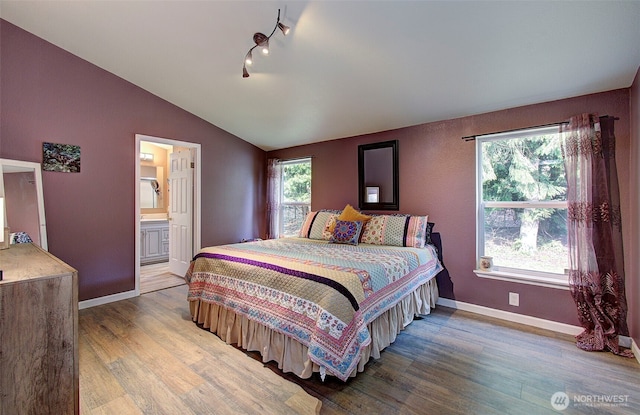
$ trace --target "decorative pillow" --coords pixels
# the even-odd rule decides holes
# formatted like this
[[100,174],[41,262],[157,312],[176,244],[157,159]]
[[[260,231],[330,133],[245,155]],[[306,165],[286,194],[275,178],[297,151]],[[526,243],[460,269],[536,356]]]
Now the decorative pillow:
[[329,219],[324,228],[322,234],[322,239],[329,240],[331,239],[334,230],[336,225],[336,221],[339,215],[335,214],[331,214]]
[[409,216],[405,230],[404,239],[404,246],[407,246],[420,248],[424,248],[426,239],[426,231],[428,220],[428,216]]
[[371,219],[371,216],[363,214],[354,208],[348,203],[338,218],[339,220],[348,221],[358,221],[365,222]]
[[374,215],[366,224],[363,231],[361,242],[371,244],[397,246],[404,246],[424,248],[426,239],[426,232],[428,216],[392,215]]
[[298,236],[302,238],[308,238],[309,236],[309,232],[311,228],[311,226],[318,212],[314,211],[309,211],[304,221],[299,232]]
[[404,246],[404,232],[407,216],[378,215],[380,216],[374,216],[367,224],[364,230],[361,240],[362,243],[381,245],[400,246]]
[[338,214],[332,212],[322,211],[318,211],[315,216],[311,224],[307,237],[310,239],[329,240],[332,234],[329,230],[329,228],[333,222],[337,218]]
[[[363,227],[367,221],[371,219],[371,217],[363,214],[354,208],[348,203],[342,211],[337,219],[345,221],[359,221],[363,222]],[[335,224],[332,224],[329,229],[330,232],[333,232]]]
[[384,230],[386,222],[387,215],[377,215],[372,217],[367,223],[363,230],[361,240],[362,243],[379,245],[383,245]]
[[335,227],[332,235],[330,239],[330,243],[337,243],[346,244],[357,245],[359,240],[363,225],[363,222],[359,221],[348,221],[336,220]]

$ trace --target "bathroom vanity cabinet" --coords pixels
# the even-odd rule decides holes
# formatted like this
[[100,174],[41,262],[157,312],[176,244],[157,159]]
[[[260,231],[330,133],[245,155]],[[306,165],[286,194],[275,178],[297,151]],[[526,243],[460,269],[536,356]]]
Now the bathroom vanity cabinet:
[[162,262],[167,262],[169,259],[169,224],[167,220],[143,220],[141,223],[141,253],[140,264],[145,265]]

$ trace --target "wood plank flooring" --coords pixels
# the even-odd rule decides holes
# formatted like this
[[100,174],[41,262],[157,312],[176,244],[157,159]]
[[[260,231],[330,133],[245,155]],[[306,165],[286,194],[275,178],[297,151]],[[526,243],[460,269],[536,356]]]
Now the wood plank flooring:
[[169,272],[169,263],[167,262],[142,266],[140,268],[140,293],[142,294],[163,289],[174,287],[180,285],[186,284],[184,278],[176,275]]
[[[419,414],[558,414],[551,406],[551,397],[557,392],[564,392],[569,396],[568,407],[561,412],[565,414],[640,414],[640,366],[635,359],[622,358],[608,353],[590,353],[578,349],[570,336],[446,308],[438,307],[432,314],[412,323],[382,355],[381,359],[369,362],[365,372],[346,383],[331,379],[323,383],[316,379],[302,380],[290,375],[283,375],[303,387],[306,391],[322,400],[322,414],[363,414],[374,413]],[[598,399],[616,399],[625,401],[616,406],[594,401]],[[593,405],[586,405],[590,399]]]
[[115,414],[199,414],[317,414],[321,405],[319,400],[310,396],[297,385],[288,381],[237,349],[226,344],[211,333],[201,329],[191,321],[186,300],[187,286],[181,286],[153,292],[131,299],[80,310],[79,318],[80,392],[80,407],[82,415]]
[[[623,358],[607,353],[587,353],[576,348],[572,337],[438,306],[432,314],[412,323],[382,355],[381,359],[369,362],[365,372],[346,382],[329,377],[323,383],[316,375],[307,381],[279,371],[275,364],[262,364],[257,353],[246,352],[224,344],[213,334],[197,327],[189,318],[185,285],[146,294],[136,298],[80,311],[80,383],[82,414],[276,414],[299,413],[344,414],[585,414],[623,414],[640,413],[640,366],[636,360]],[[551,407],[551,396],[557,392],[565,392],[569,398],[567,408],[559,413]],[[603,401],[612,399],[620,401],[612,405]]]

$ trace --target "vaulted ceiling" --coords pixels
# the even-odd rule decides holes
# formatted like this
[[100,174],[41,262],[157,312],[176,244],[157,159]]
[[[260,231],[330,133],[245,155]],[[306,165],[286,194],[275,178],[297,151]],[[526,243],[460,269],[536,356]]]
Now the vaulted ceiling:
[[[92,63],[111,72],[265,150],[269,150],[436,121],[630,86],[640,63],[640,1],[247,1],[24,1],[0,0],[0,17]],[[280,9],[282,23],[292,28],[286,38],[279,30],[271,37],[269,56],[255,56],[247,78],[242,77],[243,58],[253,44],[253,32],[272,33]]]

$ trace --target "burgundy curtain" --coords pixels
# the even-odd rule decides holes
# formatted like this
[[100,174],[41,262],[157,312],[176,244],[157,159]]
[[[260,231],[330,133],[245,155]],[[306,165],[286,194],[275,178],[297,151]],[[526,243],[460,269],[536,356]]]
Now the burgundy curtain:
[[267,164],[267,204],[266,208],[267,222],[267,239],[275,239],[279,237],[279,221],[280,199],[280,186],[282,170],[280,162],[278,159],[268,159]]
[[618,335],[629,335],[626,321],[627,307],[625,292],[619,191],[615,159],[614,119],[610,117],[599,118],[597,114],[582,114],[571,118],[569,124],[561,126],[562,148],[567,180],[568,222],[568,240],[570,260],[569,283],[572,296],[577,306],[579,320],[584,330],[577,338],[577,347],[591,351],[610,351],[618,355],[632,356],[631,351],[619,349]]

